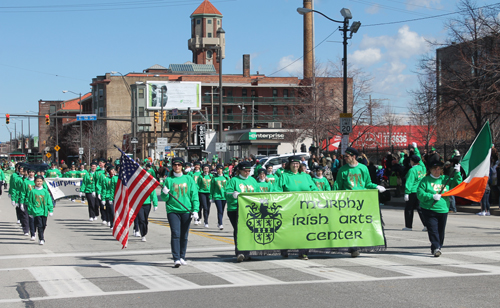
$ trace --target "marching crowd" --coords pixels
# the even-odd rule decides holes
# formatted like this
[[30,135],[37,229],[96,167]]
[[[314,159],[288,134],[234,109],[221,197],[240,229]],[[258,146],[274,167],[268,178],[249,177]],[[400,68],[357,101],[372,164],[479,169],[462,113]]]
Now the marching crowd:
[[[165,202],[168,220],[171,231],[171,247],[175,268],[185,264],[188,236],[191,222],[209,228],[210,205],[215,204],[217,215],[217,228],[223,230],[223,216],[225,211],[234,231],[235,255],[238,262],[251,259],[248,251],[237,251],[238,195],[242,193],[263,192],[287,192],[377,189],[382,200],[386,193],[387,177],[396,171],[400,178],[403,173],[397,165],[408,166],[404,173],[404,180],[397,183],[404,190],[405,210],[405,230],[412,230],[413,212],[417,211],[431,242],[431,253],[436,257],[441,255],[447,216],[450,206],[450,198],[440,196],[463,181],[458,157],[452,158],[453,164],[444,174],[442,169],[447,168],[440,157],[431,152],[422,156],[414,142],[409,152],[402,155],[400,161],[389,155],[377,167],[353,147],[348,147],[340,162],[335,155],[320,156],[318,160],[314,155],[308,161],[300,156],[292,156],[274,173],[272,165],[262,169],[257,161],[246,159],[223,165],[217,163],[207,164],[197,161],[190,163],[179,157],[161,163],[158,169],[149,159],[140,164],[156,179],[163,179],[160,198]],[[27,169],[21,164],[16,165],[16,171],[11,177],[9,183],[9,195],[24,233],[34,241],[37,231],[40,245],[45,244],[44,231],[48,216],[52,216],[56,205],[47,188],[44,178],[83,178],[79,197],[87,200],[89,221],[96,221],[100,215],[102,224],[113,229],[114,215],[114,195],[120,169],[120,161],[100,160],[91,162],[88,172],[83,165],[77,166],[73,164],[62,174],[54,163],[46,172]],[[157,211],[159,202],[157,194],[154,190],[143,204],[134,223],[133,234],[145,242],[148,231],[148,218],[151,210]],[[309,251],[302,248],[299,252],[299,259],[307,260]],[[350,247],[349,251],[352,257],[360,256],[360,248]],[[289,251],[284,250],[280,253],[285,259]],[[0,182],[4,174],[0,172]],[[254,174],[250,175],[253,166]]]

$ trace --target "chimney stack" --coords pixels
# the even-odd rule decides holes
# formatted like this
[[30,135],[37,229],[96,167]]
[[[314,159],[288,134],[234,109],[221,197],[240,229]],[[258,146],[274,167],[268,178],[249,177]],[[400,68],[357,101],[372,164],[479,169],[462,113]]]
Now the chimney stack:
[[[303,35],[304,45],[303,55],[304,53],[303,64],[303,79],[312,79],[313,75],[314,62],[313,37],[313,12],[305,14],[303,17],[304,19],[303,29],[304,33]],[[309,9],[313,9],[312,2],[314,0],[303,0],[303,7]]]
[[244,54],[243,57],[243,77],[250,77],[250,55],[248,54]]

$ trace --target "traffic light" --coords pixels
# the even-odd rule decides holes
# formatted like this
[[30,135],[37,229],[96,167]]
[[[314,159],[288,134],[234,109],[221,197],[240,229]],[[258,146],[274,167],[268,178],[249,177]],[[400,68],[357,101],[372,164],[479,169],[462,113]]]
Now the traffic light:
[[163,112],[163,122],[166,122],[167,116],[167,112],[165,109]]
[[45,117],[45,121],[46,125],[50,125],[50,119],[48,114],[46,114]]
[[6,124],[9,124],[10,122],[10,114],[6,114]]
[[159,123],[159,112],[155,112],[154,115],[154,121],[155,123]]

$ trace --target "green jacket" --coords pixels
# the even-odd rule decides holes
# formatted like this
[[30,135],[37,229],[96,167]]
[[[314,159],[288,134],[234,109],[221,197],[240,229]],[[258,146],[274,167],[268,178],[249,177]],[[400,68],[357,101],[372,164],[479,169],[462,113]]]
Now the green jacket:
[[202,173],[203,172],[199,171],[194,172],[194,168],[192,172],[191,170],[187,175],[193,178],[194,182],[197,183],[198,183],[198,179],[201,175]]
[[28,193],[35,188],[35,183],[33,178],[33,180],[29,180],[29,178],[25,178],[27,179],[24,179],[22,186],[20,186],[20,194],[18,199],[19,203],[26,204],[27,200]]
[[257,179],[256,182],[257,182],[256,187],[256,192],[271,192],[275,191],[275,186],[272,182],[267,180],[262,182]]
[[236,191],[241,193],[242,192],[255,192],[257,189],[257,184],[256,180],[252,177],[247,177],[247,179],[243,179],[239,176],[234,176],[229,182],[226,187],[227,211],[237,211],[237,199],[233,198],[232,194]]
[[226,200],[226,186],[230,179],[225,175],[220,175],[222,176],[216,175],[218,176],[213,177],[211,181],[210,192],[211,198],[214,200]]
[[101,199],[103,198],[102,195],[103,195],[104,185],[105,187],[104,181],[106,177],[106,173],[104,169],[97,168],[95,174],[96,181],[95,185],[96,187],[96,193],[97,195],[101,195]]
[[144,202],[143,204],[153,204],[154,207],[157,207],[158,205],[158,199],[157,195],[156,190],[153,190],[153,191],[147,198]]
[[82,180],[85,176],[85,175],[89,173],[87,170],[77,170],[76,172],[78,176],[77,178],[82,178]]
[[343,165],[338,171],[336,180],[334,184],[333,190],[353,190],[376,189],[377,185],[371,182],[371,180],[368,169],[364,164],[359,163],[354,167],[352,167],[347,164]]
[[327,179],[323,176],[322,178],[315,178],[317,177],[312,178],[312,180],[315,184],[317,187],[319,191],[331,191],[331,188],[329,183]]
[[96,192],[96,174],[94,173],[87,173],[83,179],[80,191],[84,193],[89,193]]
[[175,199],[170,196],[170,194],[174,195],[183,205],[193,212],[199,212],[199,206],[198,185],[194,181],[192,177],[188,175],[184,175],[177,177],[173,175],[166,177],[162,187],[167,187],[170,191],[169,195],[164,194],[162,190],[161,195],[162,200],[166,202],[166,209],[167,213],[187,213],[190,212],[181,205]]
[[79,178],[79,171],[75,170],[71,170],[67,172],[62,176],[65,178]]
[[212,177],[214,177],[210,173],[206,175],[202,174],[198,177],[197,181],[199,192],[200,193],[210,193]]
[[280,177],[278,183],[276,187],[276,191],[284,192],[295,191],[318,191],[317,187],[312,180],[310,175],[304,172],[299,172],[295,174],[289,170],[286,170]]
[[11,195],[11,199],[14,201],[17,201],[17,189],[15,189],[15,186],[17,182],[17,179],[19,176],[20,175],[16,172],[12,174],[11,178],[10,176],[9,187],[9,191],[7,192]]
[[273,185],[277,185],[279,177],[274,174],[269,174],[266,176],[269,180],[269,183],[270,181]]
[[53,206],[52,199],[48,190],[42,188],[40,190],[35,188],[30,191],[27,196],[26,201],[28,212],[29,215],[36,216],[48,216],[48,212],[53,212]]
[[5,179],[5,175],[3,171],[3,170],[0,169],[0,181],[4,181]]
[[46,178],[53,178],[62,177],[62,175],[59,169],[57,168],[53,168],[55,169],[48,169],[46,172]]
[[104,201],[113,201],[117,182],[118,180],[118,175],[116,175],[112,177],[106,176],[102,181],[103,185],[102,194],[101,196]]
[[438,213],[449,213],[449,197],[441,197],[441,199],[434,204],[435,200],[433,199],[433,195],[437,194],[441,194],[446,192],[453,188],[462,182],[461,172],[455,172],[455,175],[450,180],[441,193],[442,188],[446,183],[449,177],[444,175],[442,175],[436,179],[429,175],[423,178],[420,182],[417,189],[417,198],[419,199],[421,208],[434,211]]

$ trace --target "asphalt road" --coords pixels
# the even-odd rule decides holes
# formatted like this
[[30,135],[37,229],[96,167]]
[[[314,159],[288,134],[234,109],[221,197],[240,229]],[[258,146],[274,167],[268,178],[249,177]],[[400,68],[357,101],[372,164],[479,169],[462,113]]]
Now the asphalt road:
[[311,255],[308,261],[273,256],[257,257],[252,261],[240,263],[235,262],[231,227],[226,216],[223,231],[216,229],[216,210],[213,204],[209,229],[191,225],[187,256],[188,266],[173,268],[169,244],[170,233],[163,202],[150,216],[150,230],[145,243],[131,236],[128,248],[122,250],[120,244],[113,238],[109,229],[98,222],[88,222],[86,204],[66,200],[58,201],[54,217],[49,217],[45,245],[30,241],[16,223],[15,212],[5,193],[0,199],[0,307],[273,307],[498,307],[500,300],[498,289],[500,278],[500,216],[483,217],[467,213],[449,214],[443,255],[438,259],[431,256],[427,235],[416,215],[413,231],[404,231],[403,207],[382,207],[388,249],[382,252],[361,254],[357,259],[345,254],[327,255]]

